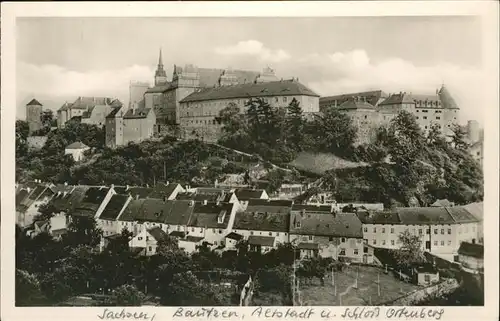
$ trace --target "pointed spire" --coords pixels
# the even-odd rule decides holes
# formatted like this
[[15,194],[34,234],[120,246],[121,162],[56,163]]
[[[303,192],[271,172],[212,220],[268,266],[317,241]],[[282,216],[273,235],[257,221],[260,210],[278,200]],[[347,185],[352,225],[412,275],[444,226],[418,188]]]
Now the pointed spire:
[[163,68],[162,55],[162,48],[160,47],[159,53],[159,57],[158,66],[162,66]]

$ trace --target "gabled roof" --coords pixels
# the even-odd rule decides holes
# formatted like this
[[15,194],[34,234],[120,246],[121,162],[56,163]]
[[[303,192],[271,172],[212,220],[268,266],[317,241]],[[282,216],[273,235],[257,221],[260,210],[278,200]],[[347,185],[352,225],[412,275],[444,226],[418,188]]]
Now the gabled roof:
[[278,200],[256,199],[250,199],[246,211],[249,212],[259,212],[280,213],[282,214],[290,212],[292,207],[293,201],[289,200]]
[[339,105],[352,97],[361,97],[365,99],[368,103],[374,106],[377,105],[378,101],[382,98],[386,98],[389,96],[381,90],[376,90],[374,91],[368,91],[364,92],[352,93],[338,95],[321,97],[319,101],[321,105],[327,104],[333,101],[337,100],[337,104]]
[[107,187],[89,187],[86,191],[83,197],[79,203],[75,207],[71,215],[80,216],[94,216],[100,206],[104,200],[110,189]]
[[134,119],[147,118],[152,109],[148,108],[140,108],[136,109],[129,109],[123,116],[124,119]]
[[171,88],[171,84],[164,84],[166,85],[161,85],[150,88],[147,89],[146,94],[153,93],[162,93],[166,91]]
[[75,142],[67,146],[66,147],[65,149],[82,149],[89,148],[89,147],[81,142]]
[[479,220],[483,220],[483,216],[484,212],[483,207],[483,202],[475,202],[477,203],[473,203],[465,205],[462,207],[465,209],[476,218]]
[[113,108],[111,112],[105,117],[107,118],[115,118],[118,113],[122,108],[123,107],[115,107],[117,108]]
[[436,200],[432,205],[431,203],[431,207],[449,207],[454,205],[455,204],[451,202],[446,199],[438,199],[440,200]]
[[238,241],[242,240],[243,238],[244,237],[240,234],[233,232],[232,232],[227,235],[226,234],[226,238],[232,239]]
[[484,259],[484,246],[480,244],[475,244],[466,242],[462,242],[459,247],[458,254],[462,255],[469,256],[480,259]]
[[289,228],[290,221],[290,217],[289,212],[274,213],[272,212],[253,212],[247,210],[247,211],[236,213],[234,222],[233,229],[254,230],[268,231],[283,232],[288,232]]
[[113,101],[113,99],[108,97],[78,97],[71,105],[70,107],[73,108],[82,109],[86,109],[91,106],[100,105],[110,105]]
[[394,212],[364,212],[358,211],[357,214],[358,218],[360,219],[363,224],[401,224],[401,222],[399,218],[398,213]]
[[[205,228],[225,228],[228,226],[234,204],[230,203],[210,203],[205,205],[201,203],[196,203],[189,221],[188,226],[200,227]],[[220,217],[224,217],[223,223],[219,223],[218,218]]]
[[119,218],[120,221],[134,221],[155,222],[172,225],[187,225],[193,209],[189,201],[179,201],[177,200],[173,201],[169,200],[165,201],[161,199],[149,199],[132,200]]
[[315,250],[319,249],[319,244],[317,243],[299,243],[297,246],[298,249],[310,249]]
[[[75,210],[80,204],[84,198],[88,189],[91,187],[89,186],[76,186],[74,190],[70,193],[66,199],[66,209],[72,212],[71,213],[72,215]],[[87,213],[81,213],[86,216],[90,214],[83,210],[81,211]]]
[[184,233],[186,232],[180,231],[173,231],[168,235],[174,237],[184,238],[186,234]]
[[168,235],[162,229],[158,227],[155,227],[148,230],[148,233],[158,242],[164,239]]
[[443,84],[441,88],[438,93],[440,99],[442,104],[443,108],[454,109],[459,109],[459,108],[456,102],[451,95],[447,88]]
[[201,242],[204,238],[205,237],[190,236],[189,234],[183,241],[191,242],[193,243],[197,243]]
[[[292,213],[290,225],[290,233],[305,235],[330,236],[353,238],[363,238],[362,228],[362,224],[358,217],[353,213],[323,214],[307,214],[303,215],[299,213]],[[300,228],[298,224],[300,221]]]
[[42,104],[37,100],[33,98],[27,105],[28,106],[42,106]]
[[238,199],[238,200],[242,200],[244,201],[252,199],[260,199],[265,190],[261,189],[240,188],[235,190],[235,194]]
[[368,109],[375,109],[375,107],[371,104],[370,103],[353,98],[346,101],[336,108],[340,110],[349,110]]
[[396,210],[402,223],[406,225],[434,224],[454,224],[455,222],[452,217],[449,213],[446,208],[430,207],[411,207],[407,208],[397,208]]
[[116,195],[113,195],[103,211],[99,218],[101,219],[110,220],[116,220],[121,211],[125,205],[129,197],[128,195],[114,194]]
[[139,215],[142,206],[145,201],[145,199],[132,199],[124,210],[122,214],[118,219],[120,221],[127,221],[125,222],[135,221]]
[[255,245],[266,246],[270,247],[274,246],[275,237],[265,236],[260,236],[250,235],[248,239],[248,243],[251,245]]
[[154,198],[163,199],[164,197],[168,198],[174,193],[175,189],[179,187],[180,185],[175,183],[171,183],[167,185],[165,184],[159,184],[153,188],[153,191],[147,196],[150,198]]
[[406,93],[399,93],[397,94],[393,94],[389,96],[389,97],[379,104],[379,106],[387,105],[402,104],[415,104],[413,97]]
[[240,98],[247,99],[260,97],[279,96],[311,96],[318,97],[320,96],[304,85],[294,80],[287,80],[285,81],[279,81],[259,83],[255,84],[253,83],[228,86],[223,86],[212,88],[207,88],[193,93],[181,100],[181,103],[211,100],[231,99]]
[[463,207],[462,206],[458,206],[456,207],[452,207],[446,208],[446,209],[456,223],[474,223],[479,221],[478,219]]

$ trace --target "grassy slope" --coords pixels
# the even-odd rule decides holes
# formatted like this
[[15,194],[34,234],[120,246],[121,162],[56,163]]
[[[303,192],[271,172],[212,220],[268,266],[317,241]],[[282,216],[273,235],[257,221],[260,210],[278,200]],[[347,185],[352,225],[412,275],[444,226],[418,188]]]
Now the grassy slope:
[[352,168],[368,166],[368,163],[358,162],[354,162],[343,159],[333,154],[321,153],[301,152],[295,160],[289,163],[290,165],[295,167],[300,170],[309,172],[320,175],[324,173],[329,170],[336,169]]

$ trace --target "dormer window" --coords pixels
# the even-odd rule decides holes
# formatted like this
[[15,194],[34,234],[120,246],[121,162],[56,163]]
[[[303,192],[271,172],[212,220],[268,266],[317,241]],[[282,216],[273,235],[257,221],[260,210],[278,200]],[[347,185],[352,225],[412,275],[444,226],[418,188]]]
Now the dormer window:
[[300,228],[301,226],[301,222],[296,222],[296,228]]

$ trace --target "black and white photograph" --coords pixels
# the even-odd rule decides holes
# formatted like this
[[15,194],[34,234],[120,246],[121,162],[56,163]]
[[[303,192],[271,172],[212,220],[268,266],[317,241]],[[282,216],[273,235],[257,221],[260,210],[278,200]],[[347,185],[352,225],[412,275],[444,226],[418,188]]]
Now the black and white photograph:
[[[96,317],[108,319],[113,307],[240,307],[255,308],[253,318],[269,307],[347,307],[336,314],[348,318],[372,316],[355,307],[427,307],[426,318],[440,320],[447,307],[485,307],[485,289],[497,282],[498,263],[489,260],[498,256],[498,198],[485,188],[497,184],[498,167],[498,150],[498,128],[490,128],[498,119],[498,102],[487,83],[489,68],[484,15],[336,15],[332,8],[329,14],[318,16],[175,16],[175,10],[163,16],[21,15],[12,18],[9,58],[10,76],[2,75],[2,84],[9,82],[10,105],[2,104],[2,287],[12,283],[11,300],[16,307],[101,307]],[[12,267],[4,270],[7,246]],[[496,316],[482,311],[481,320]]]

